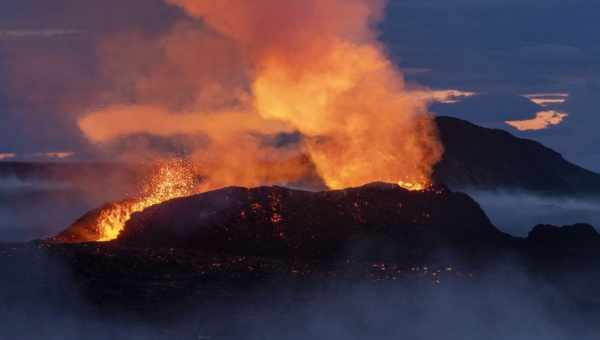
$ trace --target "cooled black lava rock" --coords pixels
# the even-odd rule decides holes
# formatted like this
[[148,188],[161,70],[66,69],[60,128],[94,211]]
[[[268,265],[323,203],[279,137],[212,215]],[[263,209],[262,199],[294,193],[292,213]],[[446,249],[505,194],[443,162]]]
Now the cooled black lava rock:
[[215,251],[234,254],[292,257],[335,258],[345,256],[356,256],[372,258],[406,258],[449,249],[464,252],[492,252],[507,245],[511,238],[495,228],[475,201],[465,194],[452,192],[440,186],[421,192],[408,191],[392,184],[374,183],[363,187],[336,191],[308,192],[279,187],[263,187],[251,189],[232,187],[167,202],[150,208],[133,216],[117,240],[119,244],[138,247],[173,247]]

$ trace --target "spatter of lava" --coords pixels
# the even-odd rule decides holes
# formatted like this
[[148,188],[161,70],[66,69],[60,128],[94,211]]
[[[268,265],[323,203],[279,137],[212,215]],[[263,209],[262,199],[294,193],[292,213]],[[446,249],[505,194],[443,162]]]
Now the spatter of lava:
[[138,197],[127,201],[115,204],[112,208],[103,210],[100,214],[97,225],[99,238],[97,240],[101,242],[115,240],[124,228],[126,223],[134,213],[142,211],[151,206],[176,198],[188,196],[199,192],[199,182],[190,164],[182,160],[173,160],[161,164],[145,185]]

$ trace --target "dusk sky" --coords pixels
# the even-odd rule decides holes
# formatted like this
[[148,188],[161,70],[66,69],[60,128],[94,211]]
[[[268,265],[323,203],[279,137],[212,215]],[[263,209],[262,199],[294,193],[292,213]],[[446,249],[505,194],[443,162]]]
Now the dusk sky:
[[[380,28],[381,38],[390,54],[409,80],[439,91],[458,90],[458,98],[443,98],[430,108],[433,113],[460,117],[484,126],[506,129],[518,136],[535,139],[560,152],[569,160],[592,170],[600,171],[599,98],[596,94],[600,87],[600,24],[598,17],[600,2],[593,0],[463,0],[457,1],[429,0],[392,0],[388,6],[385,19]],[[85,106],[109,87],[103,69],[99,67],[98,49],[108,37],[120,34],[136,34],[151,38],[171,29],[175,22],[194,21],[177,8],[165,5],[162,0],[53,0],[4,0],[0,6],[0,159],[35,157],[40,152],[72,152],[80,158],[92,157],[92,149],[77,127],[77,117],[90,108]],[[528,121],[538,117],[537,121],[508,125],[507,121]]]

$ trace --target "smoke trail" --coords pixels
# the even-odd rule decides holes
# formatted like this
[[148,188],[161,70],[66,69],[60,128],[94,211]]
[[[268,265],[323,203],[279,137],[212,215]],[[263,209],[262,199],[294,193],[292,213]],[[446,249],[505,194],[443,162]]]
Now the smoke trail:
[[[273,160],[294,158],[290,154],[307,154],[321,177],[330,188],[354,186],[374,181],[409,183],[418,187],[428,184],[433,165],[439,160],[442,151],[431,119],[421,89],[410,89],[375,37],[374,24],[382,18],[385,2],[368,0],[272,0],[250,1],[166,0],[171,4],[183,8],[194,21],[181,23],[158,41],[147,41],[139,37],[120,38],[107,44],[104,51],[110,56],[123,52],[118,46],[133,46],[131,54],[124,57],[124,66],[133,63],[136,67],[124,67],[111,60],[109,69],[116,82],[133,83],[131,93],[112,104],[91,112],[79,121],[80,127],[91,140],[101,142],[136,133],[149,133],[168,136],[180,133],[201,134],[209,137],[209,143],[193,155],[195,163],[203,165],[204,175],[217,186],[236,184],[251,185],[297,181],[313,169],[307,165],[269,167]],[[264,144],[260,136],[299,131],[303,135],[302,143],[291,151]],[[150,54],[135,53],[137,45],[140,51],[156,51]]]

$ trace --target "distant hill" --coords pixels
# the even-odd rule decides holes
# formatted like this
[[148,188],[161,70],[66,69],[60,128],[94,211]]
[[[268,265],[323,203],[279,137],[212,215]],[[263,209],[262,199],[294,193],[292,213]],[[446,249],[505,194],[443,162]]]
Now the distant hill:
[[468,188],[487,190],[505,189],[524,190],[554,195],[573,195],[577,194],[590,195],[600,194],[600,175],[587,170],[565,160],[559,153],[532,140],[518,138],[505,131],[480,127],[464,120],[448,117],[436,117],[442,142],[445,148],[444,158],[435,168],[434,178],[438,182],[444,183],[455,189]]

